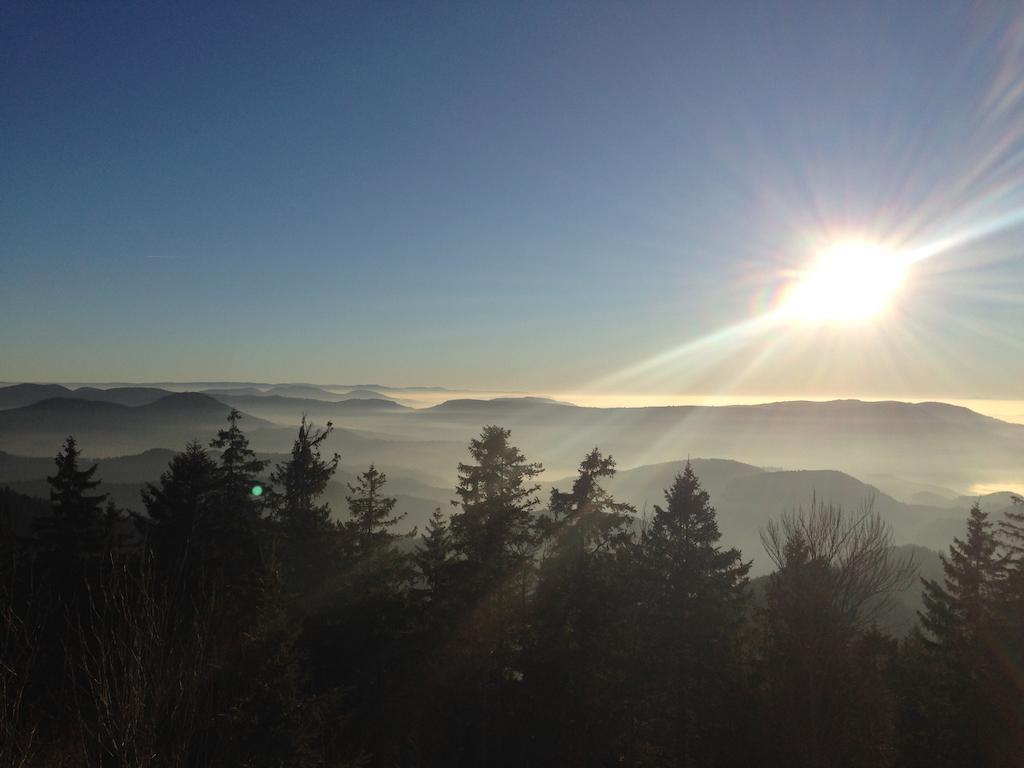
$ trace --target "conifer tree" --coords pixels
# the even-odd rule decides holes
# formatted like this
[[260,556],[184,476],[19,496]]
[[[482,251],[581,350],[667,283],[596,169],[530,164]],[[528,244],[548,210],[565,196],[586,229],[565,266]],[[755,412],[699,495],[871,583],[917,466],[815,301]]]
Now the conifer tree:
[[413,560],[423,581],[424,591],[429,595],[443,591],[446,568],[450,562],[452,551],[448,523],[438,506],[432,514],[421,542],[417,547],[413,555]]
[[104,510],[107,494],[91,493],[101,484],[94,477],[98,468],[95,464],[86,469],[79,469],[80,450],[73,436],[68,436],[55,460],[57,471],[55,475],[46,477],[50,486],[51,516],[36,521],[35,527],[41,548],[63,566],[69,567],[79,560],[97,558],[109,551],[111,520]]
[[[605,725],[616,720],[617,702],[623,699],[619,650],[623,578],[621,556],[632,541],[630,523],[634,508],[613,498],[600,484],[615,474],[615,461],[594,448],[582,461],[570,492],[552,489],[548,513],[540,518],[547,551],[543,560],[533,608],[533,643],[524,665],[527,671],[527,695],[535,701],[538,726],[532,728],[540,751],[536,759],[546,756],[560,765],[586,765],[614,753],[616,732]],[[580,701],[588,701],[588,707],[579,707]]]
[[[1006,570],[996,640],[1005,653],[1004,670],[1024,670],[1024,498],[1013,496],[1013,507],[1005,511],[1005,519],[1000,521],[998,535],[1006,561]],[[1024,682],[1010,675],[1004,675],[1002,690],[1003,707],[1010,730],[1023,734],[1019,745],[1021,757],[1024,764]]]
[[649,668],[650,701],[656,707],[649,715],[650,741],[656,750],[674,755],[681,765],[707,765],[725,762],[725,703],[739,684],[739,660],[749,564],[742,561],[739,550],[722,548],[716,512],[688,461],[665,494],[666,506],[655,505],[652,519],[641,546],[643,616],[649,627],[648,637],[652,646],[645,655],[660,662]]
[[261,514],[262,507],[260,475],[267,463],[257,458],[239,424],[243,414],[232,408],[228,416],[229,428],[220,430],[210,445],[220,452],[212,509],[204,529],[204,568],[210,577],[216,579],[230,591],[239,591],[247,596],[236,601],[233,607],[242,612],[263,578],[260,571],[266,567],[267,555],[261,549],[263,529]]
[[348,502],[350,517],[341,528],[344,552],[329,586],[334,588],[325,599],[326,604],[310,622],[315,642],[331,648],[331,658],[323,660],[322,677],[335,689],[344,689],[353,703],[354,713],[338,734],[338,748],[352,748],[379,756],[380,764],[396,750],[396,731],[403,721],[388,709],[394,706],[393,696],[413,649],[403,644],[408,617],[409,596],[413,573],[411,556],[397,546],[400,540],[407,537],[391,531],[406,515],[395,513],[396,499],[386,494],[386,475],[372,465],[349,486]]
[[1004,699],[1000,683],[1000,659],[995,644],[1007,559],[1001,552],[988,514],[975,502],[970,511],[965,539],[956,538],[943,560],[944,583],[924,579],[922,623],[938,691],[933,716],[936,728],[932,742],[933,765],[1010,765],[1010,755],[1013,749],[1002,726],[999,705]]
[[458,467],[458,483],[456,489],[461,509],[451,516],[450,526],[454,548],[474,572],[474,586],[483,592],[500,583],[511,573],[521,573],[532,557],[538,538],[534,511],[539,503],[535,493],[540,487],[531,481],[543,471],[541,464],[527,462],[523,453],[509,442],[511,431],[497,426],[486,426],[478,438],[471,440],[469,449],[473,464],[460,463]]
[[1013,496],[1013,507],[1005,511],[1005,519],[1000,521],[997,537],[1002,547],[1005,557],[1006,576],[1004,586],[1004,601],[1002,621],[1007,641],[1013,646],[1016,659],[1024,666],[1024,604],[1024,499],[1018,496]]
[[451,516],[450,529],[455,557],[452,582],[461,614],[469,619],[461,625],[459,636],[452,641],[458,655],[448,660],[457,679],[462,679],[471,692],[457,701],[465,727],[461,730],[463,746],[473,763],[494,764],[503,759],[510,721],[508,698],[521,676],[519,651],[524,644],[527,599],[533,582],[533,561],[538,538],[534,512],[539,502],[535,494],[539,487],[532,481],[543,471],[541,464],[528,462],[522,452],[510,443],[510,430],[488,425],[468,446],[472,463],[459,463],[457,491],[461,508]]
[[329,420],[323,429],[316,428],[303,417],[289,460],[277,466],[270,476],[272,487],[268,497],[270,506],[274,516],[290,534],[307,534],[330,529],[330,507],[327,502],[317,503],[326,490],[329,481],[336,471],[340,460],[339,454],[335,453],[327,460],[320,455],[321,446],[333,430],[333,424]]
[[351,516],[348,525],[359,556],[365,556],[392,542],[397,537],[389,531],[405,517],[406,513],[394,514],[394,508],[397,502],[395,498],[386,495],[383,490],[387,479],[385,473],[378,471],[372,463],[368,470],[358,475],[356,485],[348,484],[350,495],[346,496]]
[[336,472],[340,458],[336,452],[328,460],[321,456],[321,446],[333,430],[331,421],[322,429],[316,428],[303,417],[289,459],[275,468],[270,477],[272,486],[267,495],[268,503],[281,535],[281,557],[287,591],[310,593],[327,577],[331,568],[340,565],[342,551],[338,528],[331,520],[330,503],[320,501],[332,476]]
[[254,603],[246,620],[246,628],[226,667],[226,679],[230,697],[224,703],[217,735],[219,754],[212,755],[211,764],[232,764],[264,768],[292,767],[313,768],[324,764],[317,747],[316,728],[321,725],[319,708],[306,689],[299,646],[302,624],[286,597],[277,564],[272,558],[261,571]]
[[259,483],[259,477],[267,463],[256,458],[255,454],[249,447],[249,442],[239,425],[243,415],[237,410],[232,408],[227,418],[230,427],[220,430],[211,443],[211,447],[220,450],[219,477],[219,490],[222,508],[230,515],[247,514],[251,516],[258,514],[258,505],[252,491]]
[[556,557],[560,554],[578,559],[601,552],[605,553],[629,540],[630,518],[636,512],[632,505],[616,501],[600,486],[600,479],[615,476],[615,460],[610,456],[603,456],[596,446],[582,461],[571,491],[567,492],[552,488],[548,515],[543,520],[546,535],[550,541]]
[[205,527],[209,524],[219,476],[217,465],[199,442],[189,442],[184,451],[174,456],[157,484],[147,483],[142,492],[142,500],[147,512],[146,516],[135,515],[135,521],[155,559],[157,565],[164,574],[176,574],[183,577],[192,571],[191,566],[202,562],[202,549],[208,544]]

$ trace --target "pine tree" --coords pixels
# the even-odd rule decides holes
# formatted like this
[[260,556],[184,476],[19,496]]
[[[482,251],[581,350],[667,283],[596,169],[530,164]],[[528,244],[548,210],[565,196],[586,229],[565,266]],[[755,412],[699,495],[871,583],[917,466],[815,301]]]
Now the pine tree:
[[688,461],[665,494],[666,506],[655,505],[652,519],[641,546],[643,616],[649,627],[648,637],[653,645],[644,656],[656,663],[649,667],[650,700],[656,707],[649,717],[650,742],[656,752],[673,755],[680,765],[708,765],[723,762],[725,750],[725,702],[739,684],[739,655],[750,564],[742,561],[739,550],[721,548],[716,512]]
[[277,466],[270,476],[272,488],[269,494],[269,504],[275,517],[289,533],[302,534],[325,531],[330,528],[330,507],[328,503],[317,503],[337,469],[341,457],[335,452],[330,459],[325,460],[320,453],[321,446],[333,430],[333,424],[329,421],[323,429],[317,429],[303,416],[289,461]]
[[497,426],[486,426],[479,437],[470,442],[469,451],[473,463],[459,463],[456,492],[462,507],[451,516],[450,528],[455,559],[452,570],[453,602],[465,619],[451,645],[458,650],[447,661],[455,678],[472,687],[468,696],[463,694],[457,703],[462,723],[462,747],[476,764],[495,764],[505,759],[504,749],[510,723],[508,708],[509,695],[521,677],[519,651],[524,644],[527,599],[533,582],[533,565],[538,536],[534,512],[538,504],[534,479],[543,471],[540,464],[528,462],[522,452],[510,443],[510,431]]
[[255,454],[249,447],[249,441],[239,426],[243,414],[232,408],[227,418],[229,425],[228,429],[221,429],[210,445],[220,451],[219,476],[219,489],[222,507],[231,514],[246,514],[255,515],[258,511],[258,506],[253,493],[254,488],[259,485],[259,477],[267,463],[256,458]]
[[610,456],[603,456],[596,446],[581,462],[576,479],[570,493],[552,489],[550,498],[549,513],[543,520],[546,535],[551,541],[555,556],[560,554],[578,559],[610,550],[627,542],[630,534],[630,518],[636,511],[632,505],[616,501],[600,486],[600,479],[615,476],[615,460]]
[[242,414],[233,408],[227,418],[230,427],[220,430],[210,446],[221,451],[212,511],[204,532],[208,543],[204,547],[207,568],[211,576],[220,579],[228,589],[252,589],[263,565],[264,554],[261,550],[261,513],[262,505],[257,487],[262,491],[260,476],[266,465],[265,461],[257,459],[239,425]]
[[270,477],[272,486],[268,493],[268,505],[279,528],[282,549],[281,556],[286,588],[291,592],[312,593],[327,577],[332,567],[337,567],[343,555],[338,528],[331,520],[330,503],[319,502],[338,466],[340,458],[336,452],[329,460],[321,456],[320,447],[334,429],[331,421],[322,429],[317,429],[303,418],[289,459],[276,467]]
[[289,605],[277,565],[272,558],[260,572],[254,603],[246,620],[246,627],[231,650],[231,656],[225,665],[225,681],[230,697],[225,700],[217,727],[217,749],[209,758],[209,764],[231,764],[265,768],[319,766],[324,764],[318,753],[316,728],[322,727],[320,710],[307,691],[300,661],[301,619]]
[[110,551],[111,520],[104,510],[104,504],[107,500],[107,494],[91,493],[101,484],[94,477],[98,468],[95,464],[87,469],[79,469],[80,450],[73,436],[68,436],[55,460],[57,471],[55,475],[46,477],[50,486],[51,516],[36,521],[35,528],[41,549],[55,562],[70,568],[76,561],[99,558]]
[[944,583],[925,580],[923,624],[937,644],[975,648],[990,627],[1006,563],[999,553],[997,541],[987,515],[976,502],[971,508],[968,520],[966,540],[955,539],[948,556],[943,555]]
[[483,593],[504,580],[509,574],[521,572],[531,558],[538,539],[536,522],[533,513],[539,503],[536,494],[539,486],[530,482],[544,470],[540,464],[527,462],[522,452],[509,443],[511,431],[495,426],[486,426],[478,438],[471,440],[469,448],[474,464],[459,463],[457,492],[462,509],[452,515],[450,523],[453,544],[456,550],[475,573],[474,585]]
[[386,475],[372,465],[349,486],[348,504],[351,516],[341,528],[344,550],[328,585],[332,588],[308,624],[315,644],[331,648],[330,658],[323,659],[319,677],[333,690],[344,690],[353,704],[353,715],[337,733],[334,748],[351,756],[350,749],[375,755],[381,765],[395,752],[403,719],[393,712],[395,689],[404,676],[413,648],[405,645],[413,570],[411,556],[397,545],[406,536],[391,531],[406,515],[395,513],[396,499],[386,494]]
[[923,596],[924,611],[919,615],[926,634],[927,649],[940,694],[935,701],[936,711],[933,716],[936,726],[933,742],[933,765],[1009,765],[1007,744],[997,705],[1000,700],[999,661],[994,643],[1006,564],[987,514],[975,502],[970,511],[965,539],[954,539],[947,556],[942,557],[944,576],[943,584],[925,579]]
[[546,547],[533,607],[533,643],[525,663],[527,696],[536,702],[534,714],[540,722],[530,729],[538,746],[537,760],[546,758],[561,765],[583,765],[597,762],[614,751],[616,732],[606,726],[616,720],[615,713],[622,698],[619,650],[623,582],[620,556],[632,542],[630,523],[634,508],[613,498],[600,484],[615,474],[615,461],[594,448],[582,461],[571,491],[551,490],[549,512],[540,519]]
[[147,483],[142,492],[142,500],[147,512],[146,516],[135,515],[135,521],[160,571],[166,575],[175,574],[178,579],[194,572],[192,567],[203,562],[202,550],[208,543],[205,528],[210,523],[219,476],[217,465],[198,441],[191,441],[183,451],[174,456],[157,484]]
[[1004,598],[1005,602],[1003,613],[1004,633],[1008,642],[1015,648],[1016,658],[1024,665],[1024,604],[1024,499],[1018,496],[1013,496],[1013,507],[1005,511],[1005,519],[1000,521],[997,537],[1005,556],[1006,577],[1004,587]]
[[421,542],[417,547],[413,555],[413,559],[423,582],[423,590],[428,596],[444,590],[445,586],[445,573],[452,556],[451,541],[447,522],[439,506],[432,514]]
[[[1006,561],[1006,569],[1003,592],[1000,604],[996,642],[1001,646],[1005,655],[1003,670],[1024,670],[1024,498],[1013,496],[1013,507],[1005,511],[1005,519],[1000,521],[998,536]],[[1001,689],[1004,710],[1009,729],[1022,735],[1019,746],[1022,764],[1024,764],[1024,684],[1011,674],[1004,676]]]
[[372,465],[357,477],[356,485],[348,484],[350,495],[346,496],[351,516],[348,525],[359,556],[367,556],[398,538],[388,530],[405,518],[406,514],[393,514],[397,500],[393,497],[385,495],[383,490],[386,483],[386,475],[378,470]]

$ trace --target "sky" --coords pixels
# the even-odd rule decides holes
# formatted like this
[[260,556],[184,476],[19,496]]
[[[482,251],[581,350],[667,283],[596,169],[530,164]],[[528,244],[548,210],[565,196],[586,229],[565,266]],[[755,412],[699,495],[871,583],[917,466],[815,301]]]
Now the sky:
[[[560,392],[736,395],[769,394],[1024,399],[1024,17],[1009,3],[882,2],[532,3],[80,3],[10,2],[0,8],[0,381],[220,380],[354,382]],[[888,252],[921,254],[879,318],[848,326],[777,319],[787,285],[830,244],[853,239],[884,243]]]

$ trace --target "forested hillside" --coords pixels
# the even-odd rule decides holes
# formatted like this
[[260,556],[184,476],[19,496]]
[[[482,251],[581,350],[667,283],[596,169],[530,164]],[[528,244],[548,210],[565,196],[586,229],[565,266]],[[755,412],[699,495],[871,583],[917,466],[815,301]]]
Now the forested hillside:
[[[1024,691],[1016,674],[1024,659],[1024,508],[1014,505],[997,526],[979,506],[961,509],[961,533],[940,561],[926,550],[895,546],[891,524],[866,501],[811,494],[785,512],[763,515],[757,553],[722,534],[715,495],[740,494],[754,511],[760,486],[779,474],[732,462],[688,462],[617,475],[614,458],[597,447],[583,454],[575,476],[541,489],[542,466],[517,448],[510,430],[489,425],[470,442],[447,507],[438,506],[425,525],[411,532],[387,474],[372,465],[339,478],[340,456],[325,449],[333,428],[302,421],[289,453],[268,461],[251,450],[241,413],[232,409],[212,440],[134,460],[166,463],[160,478],[142,488],[142,508],[128,514],[108,497],[100,469],[85,462],[75,437],[65,439],[47,478],[48,502],[0,489],[0,590],[0,760],[4,765],[487,766],[583,765],[806,766],[1013,766],[1024,760]],[[640,510],[619,491],[663,481],[662,495]],[[771,563],[768,575],[751,580],[754,555]],[[22,460],[3,456],[12,471],[32,472]],[[327,490],[343,480],[342,499]]]

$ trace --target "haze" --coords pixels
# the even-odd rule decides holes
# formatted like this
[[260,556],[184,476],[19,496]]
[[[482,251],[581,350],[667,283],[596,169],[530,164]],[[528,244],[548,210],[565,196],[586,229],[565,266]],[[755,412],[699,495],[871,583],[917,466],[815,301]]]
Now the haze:
[[746,2],[308,0],[304,2],[11,0],[0,4],[0,766],[131,766],[135,768],[602,768],[1024,768],[1024,4],[991,0],[762,0]]

